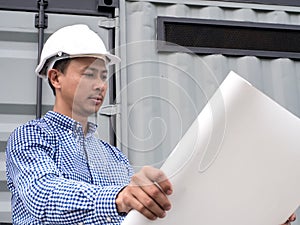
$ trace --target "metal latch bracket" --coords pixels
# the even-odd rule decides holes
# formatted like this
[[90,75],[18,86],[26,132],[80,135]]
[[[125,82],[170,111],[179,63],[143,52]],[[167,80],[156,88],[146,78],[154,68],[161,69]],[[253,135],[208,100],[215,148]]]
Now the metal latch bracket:
[[120,114],[120,105],[118,104],[114,104],[116,105],[106,105],[101,107],[99,113],[100,115],[107,116],[113,116],[117,114]]

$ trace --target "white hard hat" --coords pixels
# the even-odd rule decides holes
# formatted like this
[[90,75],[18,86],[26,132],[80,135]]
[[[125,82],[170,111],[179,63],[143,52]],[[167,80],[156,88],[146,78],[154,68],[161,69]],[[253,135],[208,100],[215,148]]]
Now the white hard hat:
[[61,59],[69,58],[82,57],[94,57],[104,59],[108,59],[108,64],[111,65],[120,62],[120,58],[116,56],[109,53],[106,48],[102,40],[94,31],[90,30],[88,26],[81,24],[77,24],[75,25],[67,26],[60,29],[53,33],[48,39],[44,45],[41,55],[40,61],[35,71],[37,75],[47,79],[47,71],[52,68],[55,62]]

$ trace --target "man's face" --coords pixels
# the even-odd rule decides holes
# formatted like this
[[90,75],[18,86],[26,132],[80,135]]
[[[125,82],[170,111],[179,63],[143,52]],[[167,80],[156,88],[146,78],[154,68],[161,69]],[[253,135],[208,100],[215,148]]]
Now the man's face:
[[107,71],[104,60],[87,57],[84,58],[76,58],[71,60],[65,72],[61,77],[61,93],[60,97],[68,111],[73,115],[75,115],[83,117],[87,117],[94,113],[98,111],[104,100],[105,95],[107,90]]

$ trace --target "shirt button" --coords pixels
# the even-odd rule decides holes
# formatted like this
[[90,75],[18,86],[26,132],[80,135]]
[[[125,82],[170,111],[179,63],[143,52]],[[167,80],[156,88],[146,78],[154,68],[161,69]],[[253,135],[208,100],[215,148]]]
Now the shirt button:
[[106,218],[107,222],[111,222],[112,221],[111,217],[108,217]]

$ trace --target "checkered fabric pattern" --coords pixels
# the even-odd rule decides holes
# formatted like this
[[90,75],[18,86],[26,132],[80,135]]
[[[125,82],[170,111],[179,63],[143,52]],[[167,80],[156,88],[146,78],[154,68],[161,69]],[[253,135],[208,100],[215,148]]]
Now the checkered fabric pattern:
[[95,137],[96,125],[89,122],[88,127],[88,133],[84,136],[81,124],[68,117],[51,111],[41,119],[31,121],[15,130],[9,138],[6,151],[6,162],[8,187],[12,193],[12,211],[14,224],[57,224],[61,225],[70,224],[120,224],[123,219],[116,210],[115,199],[119,191],[130,182],[133,170],[124,154],[118,149],[102,141]]

